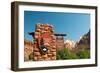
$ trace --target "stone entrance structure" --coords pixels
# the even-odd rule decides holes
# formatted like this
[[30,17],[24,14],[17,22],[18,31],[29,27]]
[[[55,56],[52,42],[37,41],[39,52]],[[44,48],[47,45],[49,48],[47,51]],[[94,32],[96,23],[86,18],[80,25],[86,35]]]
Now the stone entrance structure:
[[35,49],[33,49],[34,55],[34,60],[38,61],[47,60],[56,60],[56,39],[54,35],[53,28],[53,26],[46,24],[37,24],[35,28],[36,28],[35,31],[36,32],[28,33],[33,36],[34,40],[33,48]]
[[[44,24],[37,24],[35,27],[35,32],[28,33],[33,36],[34,41],[33,46],[34,60],[37,61],[52,60],[56,60],[56,52],[57,46],[59,47],[60,44],[60,48],[62,48],[62,45],[64,48],[64,41],[63,37],[61,39],[56,37],[58,36],[66,36],[63,34],[54,34],[54,30],[52,25]],[[60,40],[62,42],[59,44],[57,45],[57,42]]]

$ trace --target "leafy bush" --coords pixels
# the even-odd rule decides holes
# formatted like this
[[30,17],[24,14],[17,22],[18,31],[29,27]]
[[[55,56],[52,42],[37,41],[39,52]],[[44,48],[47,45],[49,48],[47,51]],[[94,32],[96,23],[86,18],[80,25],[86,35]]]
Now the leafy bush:
[[83,59],[90,58],[90,50],[83,50],[77,53],[77,54],[80,59]]
[[72,59],[85,59],[90,58],[90,50],[85,50],[87,49],[82,50],[77,53],[71,51],[67,48],[62,49],[64,50],[57,51],[57,60],[61,60]]
[[57,51],[57,60],[61,60],[72,59],[77,59],[78,58],[76,54],[71,52],[71,51],[68,50],[70,49],[64,48],[63,50]]
[[34,52],[30,53],[29,58],[29,60],[34,61],[34,53],[32,53]]

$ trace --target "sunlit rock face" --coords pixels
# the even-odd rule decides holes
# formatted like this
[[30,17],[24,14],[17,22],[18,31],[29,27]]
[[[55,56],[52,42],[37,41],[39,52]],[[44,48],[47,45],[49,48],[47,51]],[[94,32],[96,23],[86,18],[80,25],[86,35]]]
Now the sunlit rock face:
[[75,42],[71,40],[66,40],[65,43],[65,48],[68,48],[69,50],[73,50],[74,47],[75,49]]
[[80,50],[85,49],[90,49],[90,30],[88,33],[84,34],[76,44],[76,48]]
[[86,49],[90,49],[90,30],[89,32],[80,37],[80,39],[79,40],[75,42],[71,40],[66,40],[65,43],[65,48],[68,48],[70,50],[78,51]]

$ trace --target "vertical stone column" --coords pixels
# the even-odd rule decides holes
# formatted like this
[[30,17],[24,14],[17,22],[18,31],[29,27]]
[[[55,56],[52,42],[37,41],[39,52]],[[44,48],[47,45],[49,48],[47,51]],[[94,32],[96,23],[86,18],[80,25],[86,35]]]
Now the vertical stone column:
[[[34,51],[33,49],[34,55],[34,60],[37,61],[51,60],[56,60],[56,39],[54,35],[53,25],[52,27],[52,25],[44,24],[37,24],[35,28],[36,28],[34,34],[34,46],[33,44]],[[43,39],[44,46],[47,48],[48,48],[48,49],[47,53],[43,54],[40,48],[41,42],[40,43],[41,39]]]

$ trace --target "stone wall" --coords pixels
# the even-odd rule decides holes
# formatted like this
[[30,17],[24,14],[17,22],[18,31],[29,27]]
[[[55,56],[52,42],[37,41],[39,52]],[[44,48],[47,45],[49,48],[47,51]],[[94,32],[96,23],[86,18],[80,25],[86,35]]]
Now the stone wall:
[[[34,45],[33,43],[34,50],[33,48],[34,56],[34,60],[37,61],[51,60],[56,60],[56,39],[54,35],[53,25],[52,27],[52,25],[44,24],[37,24],[35,28],[36,28],[34,34],[33,39],[34,37]],[[41,50],[41,45],[43,45],[48,49],[46,53],[42,53],[44,52]]]

